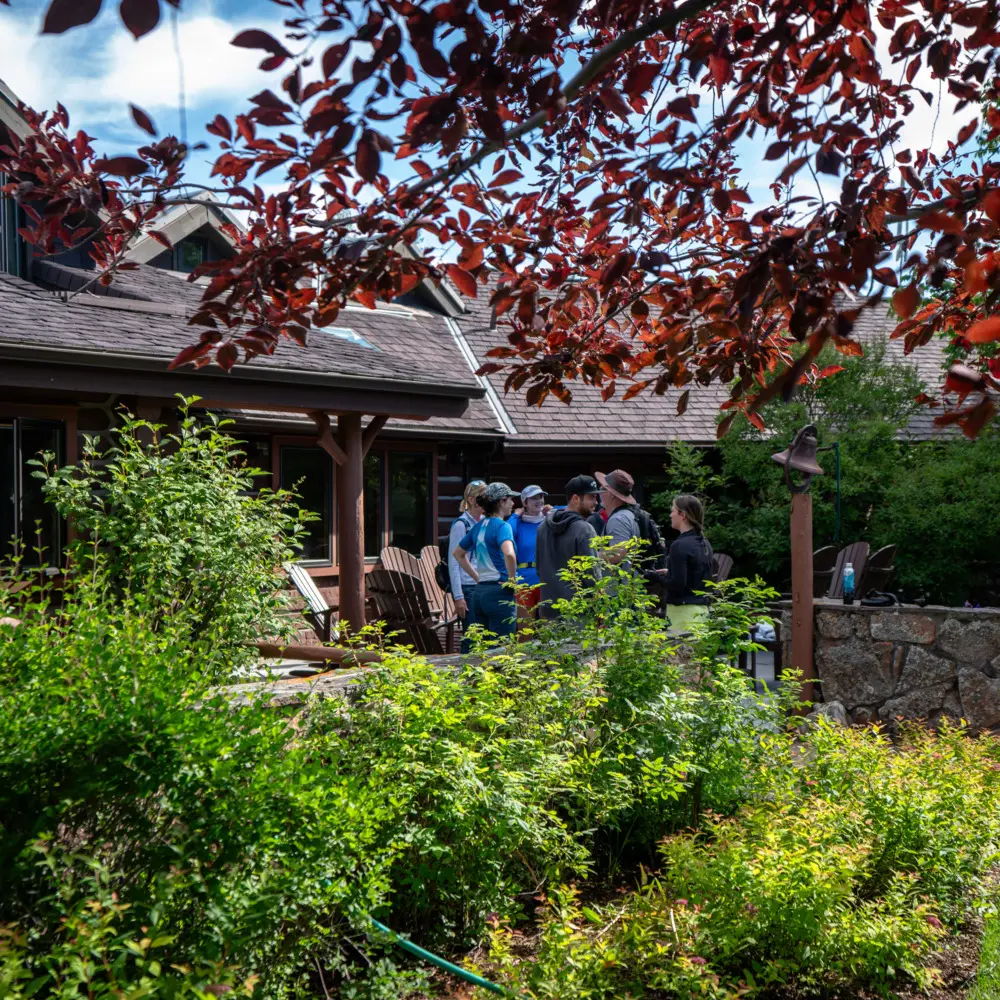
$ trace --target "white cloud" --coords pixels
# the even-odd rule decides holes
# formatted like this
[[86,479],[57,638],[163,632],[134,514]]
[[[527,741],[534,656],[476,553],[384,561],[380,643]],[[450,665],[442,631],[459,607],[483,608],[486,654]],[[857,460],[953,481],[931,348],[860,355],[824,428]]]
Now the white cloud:
[[[136,41],[118,19],[114,4],[94,24],[59,36],[40,36],[38,19],[20,16],[0,7],[0,76],[16,95],[35,108],[52,108],[60,100],[69,110],[74,122],[100,134],[99,125],[120,127],[128,122],[129,101],[164,118],[162,129],[175,130],[179,97],[178,65],[171,26],[166,17],[155,31]],[[274,87],[281,75],[263,73],[256,68],[266,53],[230,46],[231,38],[244,27],[260,27],[280,37],[282,30],[267,7],[259,17],[252,10],[242,14],[238,22],[226,20],[214,13],[211,3],[185,3],[178,25],[179,45],[184,74],[185,99],[192,135],[200,133],[205,111],[229,113],[243,108],[246,98],[266,86]]]

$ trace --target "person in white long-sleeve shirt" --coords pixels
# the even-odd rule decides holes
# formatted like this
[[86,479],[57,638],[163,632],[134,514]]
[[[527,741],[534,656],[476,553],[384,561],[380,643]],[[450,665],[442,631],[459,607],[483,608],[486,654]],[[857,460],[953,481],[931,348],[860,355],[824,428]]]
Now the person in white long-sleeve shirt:
[[[449,535],[448,552],[448,565],[451,590],[455,603],[456,612],[462,622],[463,632],[467,621],[472,595],[477,581],[461,567],[453,553],[461,541],[482,516],[477,500],[485,489],[485,483],[480,480],[474,480],[468,484],[464,492],[460,515],[452,524]],[[469,652],[468,644],[463,634],[461,652]]]

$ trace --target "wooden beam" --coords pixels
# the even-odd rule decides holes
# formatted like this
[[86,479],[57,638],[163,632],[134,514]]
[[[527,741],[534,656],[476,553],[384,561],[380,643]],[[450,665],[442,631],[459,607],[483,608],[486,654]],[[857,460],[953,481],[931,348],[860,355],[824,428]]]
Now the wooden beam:
[[813,701],[815,697],[815,684],[814,645],[813,563],[812,498],[809,493],[797,493],[792,495],[791,515],[792,607],[791,667],[801,671],[803,683],[801,696],[804,700]]
[[316,444],[327,452],[339,466],[344,467],[347,462],[347,453],[335,437],[332,430],[328,414],[322,411],[312,411],[308,414],[316,424],[319,432]]
[[356,633],[365,625],[364,509],[363,498],[363,460],[361,414],[343,414],[337,419],[346,460],[341,466],[337,477],[339,592],[340,621]]
[[369,425],[365,429],[362,436],[362,449],[363,455],[367,455],[373,442],[388,420],[388,416],[383,414],[374,415]]

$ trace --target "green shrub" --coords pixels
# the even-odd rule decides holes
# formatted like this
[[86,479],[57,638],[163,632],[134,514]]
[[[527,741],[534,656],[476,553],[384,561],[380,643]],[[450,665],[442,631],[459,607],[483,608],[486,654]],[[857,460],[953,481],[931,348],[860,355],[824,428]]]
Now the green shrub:
[[753,801],[731,817],[709,817],[701,831],[674,834],[663,841],[663,874],[614,907],[581,906],[572,892],[552,891],[534,958],[518,962],[512,931],[502,926],[494,935],[491,962],[504,983],[530,997],[574,996],[592,998],[672,996],[747,997],[780,989],[807,992],[863,985],[886,993],[911,981],[926,987],[936,980],[932,956],[948,925],[956,926],[982,903],[987,873],[996,861],[1000,821],[999,745],[995,739],[970,740],[962,730],[911,731],[895,747],[875,731],[840,730],[823,723],[798,746],[777,740]]
[[209,641],[236,654],[245,642],[289,631],[281,563],[293,557],[307,514],[296,509],[290,493],[257,488],[260,471],[246,466],[237,442],[223,430],[231,422],[209,414],[197,419],[188,409],[194,399],[182,401],[178,433],[162,435],[163,428],[125,414],[115,433],[117,444],[106,453],[98,452],[96,441],[89,438],[79,465],[52,468],[36,461],[46,497],[82,534],[69,548],[71,560],[84,571],[96,546],[103,553],[102,570],[111,593],[121,600],[140,599],[154,627],[185,625],[192,639]]

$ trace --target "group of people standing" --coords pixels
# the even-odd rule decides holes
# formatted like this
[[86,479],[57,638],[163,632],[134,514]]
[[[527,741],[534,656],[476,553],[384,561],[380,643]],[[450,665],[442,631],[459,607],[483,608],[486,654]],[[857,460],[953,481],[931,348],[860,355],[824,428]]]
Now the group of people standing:
[[[650,517],[637,504],[632,476],[620,469],[609,474],[577,475],[565,485],[566,505],[557,509],[546,502],[546,494],[539,485],[529,485],[518,493],[502,482],[472,481],[465,489],[459,517],[452,523],[448,547],[448,565],[451,590],[464,632],[474,623],[501,637],[515,632],[518,619],[558,617],[553,602],[572,596],[571,585],[560,576],[573,557],[592,554],[591,541],[598,535],[610,536],[611,544],[600,551],[604,561],[642,574],[663,596],[672,632],[686,632],[694,618],[705,614],[707,599],[703,594],[705,582],[712,579],[713,552],[703,533],[703,507],[697,498],[686,494],[675,498],[671,511],[671,526],[680,533],[667,552],[664,568],[631,567],[626,541],[644,536],[639,519]],[[507,585],[512,579],[520,585],[516,592]],[[463,637],[463,652],[469,648]]]

